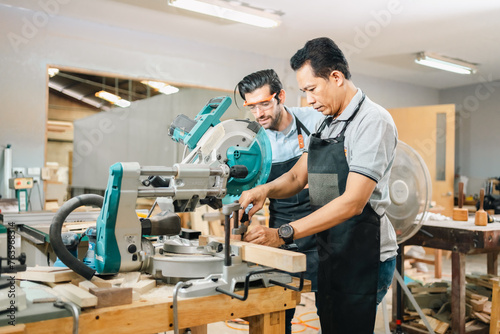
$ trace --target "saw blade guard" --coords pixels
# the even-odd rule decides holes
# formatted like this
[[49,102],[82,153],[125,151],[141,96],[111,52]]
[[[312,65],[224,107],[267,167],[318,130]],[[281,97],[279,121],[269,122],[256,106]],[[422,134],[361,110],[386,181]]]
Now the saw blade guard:
[[[210,100],[193,121],[183,115],[179,115],[170,128],[169,133],[174,141],[182,142],[191,150],[182,160],[181,164],[208,164],[213,167],[226,163],[229,167],[238,166],[245,166],[248,171],[247,176],[242,178],[230,177],[227,181],[227,195],[222,199],[222,204],[228,204],[237,200],[243,191],[248,190],[266,182],[270,173],[272,161],[271,144],[264,129],[256,121],[230,119],[220,122],[219,119],[231,104],[231,97],[218,97]],[[194,147],[188,143],[197,143]]]
[[395,229],[398,243],[402,243],[412,237],[421,227],[427,218],[427,212],[430,205],[432,194],[432,185],[429,171],[421,156],[411,147],[402,141],[398,141],[396,151],[389,182],[389,192],[391,203],[387,209],[386,214]]
[[[244,148],[237,146],[230,147],[227,152],[228,158],[227,164],[231,167],[237,165],[243,165],[247,167],[248,171],[247,177],[243,178],[229,178],[227,185],[227,194],[223,201],[224,205],[238,200],[242,192],[253,188],[261,184],[266,183],[270,173],[272,161],[272,154],[270,142],[263,128],[259,126],[259,128],[252,142],[248,147]],[[250,127],[255,127],[256,122],[252,122]]]

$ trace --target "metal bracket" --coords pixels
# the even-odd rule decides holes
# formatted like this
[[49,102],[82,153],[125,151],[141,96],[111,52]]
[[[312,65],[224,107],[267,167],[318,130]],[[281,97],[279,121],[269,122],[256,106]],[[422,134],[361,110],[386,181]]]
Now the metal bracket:
[[[229,291],[224,290],[219,287],[216,287],[216,291],[230,296],[239,300],[244,301],[248,298],[248,294],[250,285],[250,276],[266,273],[280,271],[273,268],[272,269],[268,269],[253,271],[248,273],[245,278],[244,291],[243,296]],[[304,283],[304,272],[301,273],[299,288],[294,286],[283,283],[270,279],[269,282],[276,285],[295,291],[302,291]]]
[[59,299],[55,303],[54,301],[54,306],[58,308],[64,308],[70,311],[73,317],[73,329],[72,333],[74,334],[78,334],[79,320],[80,309],[74,304],[70,302],[65,302]]

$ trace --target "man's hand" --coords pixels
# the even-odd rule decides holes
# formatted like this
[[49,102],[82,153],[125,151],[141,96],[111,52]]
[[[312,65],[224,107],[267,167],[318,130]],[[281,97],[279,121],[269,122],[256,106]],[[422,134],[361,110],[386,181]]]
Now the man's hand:
[[262,185],[255,188],[243,192],[239,198],[239,202],[241,206],[239,213],[239,217],[243,217],[244,211],[251,203],[253,206],[248,213],[248,220],[250,220],[255,213],[262,208],[264,204],[267,197],[267,192],[265,187],[266,186]]
[[278,230],[273,228],[269,228],[259,225],[254,227],[245,234],[244,241],[250,242],[252,243],[275,247],[278,247],[284,244],[284,240],[280,238],[278,234]]

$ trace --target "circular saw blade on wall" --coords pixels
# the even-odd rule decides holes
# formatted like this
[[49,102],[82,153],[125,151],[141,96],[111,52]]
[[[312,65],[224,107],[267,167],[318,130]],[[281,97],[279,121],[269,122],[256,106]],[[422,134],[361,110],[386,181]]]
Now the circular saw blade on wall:
[[391,222],[396,232],[398,244],[407,240],[417,233],[421,226],[427,218],[427,212],[431,201],[432,185],[430,175],[427,167],[421,156],[412,148],[402,141],[398,141],[395,158],[393,164],[389,184],[389,191],[391,202],[390,206],[386,209],[386,214]]

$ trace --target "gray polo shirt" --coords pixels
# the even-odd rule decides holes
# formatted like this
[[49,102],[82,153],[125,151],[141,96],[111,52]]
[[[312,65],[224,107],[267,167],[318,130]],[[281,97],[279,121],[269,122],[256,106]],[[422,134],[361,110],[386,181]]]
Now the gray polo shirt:
[[[344,149],[350,172],[355,172],[363,175],[377,182],[375,189],[369,200],[372,207],[378,214],[382,215],[380,232],[381,250],[381,262],[397,254],[398,249],[396,235],[393,227],[386,215],[383,215],[390,204],[388,183],[397,145],[397,131],[394,121],[387,110],[366,97],[357,114],[346,129],[345,136]],[[338,136],[347,121],[353,114],[362,97],[362,92],[359,88],[356,94],[339,117],[331,122],[329,126],[325,127],[320,135],[322,139],[334,138]],[[321,121],[316,126],[316,131],[319,127]]]

